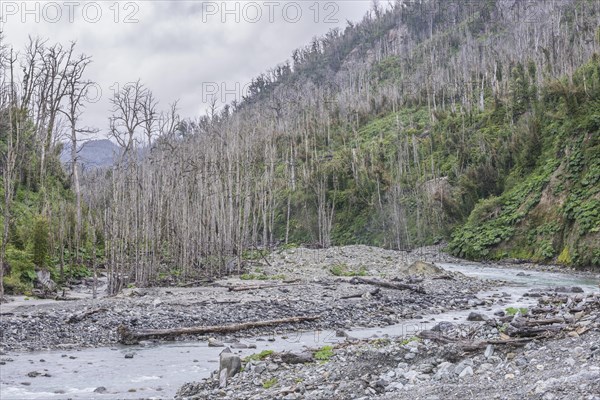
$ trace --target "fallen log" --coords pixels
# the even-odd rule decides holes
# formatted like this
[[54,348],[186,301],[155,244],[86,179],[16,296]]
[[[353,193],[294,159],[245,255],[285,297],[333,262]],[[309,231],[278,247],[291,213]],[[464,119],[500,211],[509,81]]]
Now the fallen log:
[[469,340],[447,337],[438,332],[434,332],[429,330],[418,332],[417,336],[421,338],[436,341],[445,344],[454,344],[464,351],[472,351],[484,349],[490,344],[496,345],[517,346],[521,346],[531,341],[536,339],[536,337],[518,338],[491,340]]
[[96,308],[98,309],[94,309],[83,312],[78,314],[74,314],[70,316],[67,320],[67,323],[72,323],[79,322],[87,318],[88,317],[97,313],[108,311],[106,308]]
[[285,283],[281,284],[260,284],[254,285],[232,286],[228,286],[228,290],[230,291],[237,292],[243,291],[258,290],[271,288],[275,288],[288,286],[292,286],[301,285],[298,283]]
[[511,336],[526,337],[538,336],[546,334],[555,334],[565,329],[568,325],[562,324],[558,325],[536,326],[519,327],[515,327],[514,325],[509,325],[506,332]]
[[415,292],[424,294],[425,290],[420,286],[401,283],[381,281],[374,279],[359,277],[353,277],[349,282],[353,284],[367,284],[381,287],[390,289],[403,290],[410,290]]
[[455,278],[453,276],[449,275],[442,275],[438,276],[435,276],[430,279],[434,280],[455,280]]
[[376,289],[362,293],[359,293],[351,295],[343,296],[339,298],[344,300],[347,299],[361,298],[366,295],[373,296],[379,295],[381,289],[377,288]]
[[165,338],[172,338],[176,336],[187,335],[201,335],[211,333],[229,333],[261,327],[273,326],[290,323],[296,323],[308,321],[313,321],[319,319],[320,315],[314,316],[302,316],[271,320],[250,322],[228,325],[213,326],[191,327],[168,329],[160,329],[133,331],[124,325],[120,325],[117,329],[120,343],[129,345],[138,343],[142,340]]
[[550,319],[531,320],[527,320],[523,321],[516,319],[510,324],[519,328],[526,327],[533,327],[549,325],[558,324],[565,324],[565,318],[548,318]]
[[209,284],[214,282],[215,280],[210,278],[206,278],[206,279],[199,280],[191,282],[189,282],[178,285],[180,287],[195,287],[197,286]]

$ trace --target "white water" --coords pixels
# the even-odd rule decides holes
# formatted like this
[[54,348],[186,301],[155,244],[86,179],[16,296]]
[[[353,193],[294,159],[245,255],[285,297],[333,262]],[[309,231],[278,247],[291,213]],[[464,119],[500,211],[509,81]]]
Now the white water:
[[[208,377],[215,368],[221,348],[209,348],[205,342],[178,342],[149,346],[119,346],[78,350],[64,350],[43,352],[12,354],[0,357],[2,359],[10,358],[15,360],[0,366],[0,399],[104,399],[171,398],[182,384]],[[521,297],[527,290],[537,287],[541,288],[557,286],[579,286],[589,293],[598,289],[598,281],[565,274],[490,267],[479,265],[437,264],[446,269],[485,279],[503,280],[512,283],[489,292],[480,293],[478,297],[508,294],[502,307],[530,306],[535,303],[535,299]],[[295,332],[283,336],[274,336],[271,342],[262,337],[245,341],[256,344],[256,349],[234,350],[245,356],[268,349],[278,351],[319,347],[344,340],[336,337],[333,331]],[[404,321],[400,324],[383,328],[355,329],[348,332],[352,337],[365,338],[376,336],[411,336],[423,329],[428,329],[440,321],[463,321],[472,310],[456,311],[435,315],[426,315],[421,319]],[[30,371],[48,372],[52,377],[39,376],[34,378],[26,376]],[[494,312],[490,307],[482,306],[475,310],[485,313]],[[93,392],[100,385],[108,390],[103,394]],[[135,353],[134,358],[128,360],[124,357],[126,353]],[[527,276],[517,276],[520,271]]]

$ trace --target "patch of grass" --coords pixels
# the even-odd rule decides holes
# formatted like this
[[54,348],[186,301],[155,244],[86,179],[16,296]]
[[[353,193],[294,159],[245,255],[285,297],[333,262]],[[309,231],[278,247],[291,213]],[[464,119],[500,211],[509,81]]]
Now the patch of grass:
[[417,342],[421,341],[421,338],[417,337],[418,336],[415,336],[408,338],[402,341],[401,344],[402,345],[406,345],[412,342]]
[[515,314],[519,313],[522,315],[523,315],[527,314],[528,310],[527,308],[521,308],[509,307],[505,310],[507,314],[507,315],[512,316],[517,315]]
[[254,249],[250,250],[245,250],[242,255],[242,259],[252,261],[254,261],[262,259],[269,255],[270,251],[266,249]]
[[276,385],[277,383],[277,378],[272,378],[263,382],[263,385],[262,385],[264,389],[268,389]]
[[377,347],[383,347],[389,345],[391,342],[391,340],[387,338],[378,338],[371,341],[371,344]]
[[323,361],[329,361],[334,354],[333,347],[331,346],[324,346],[319,350],[314,353],[314,356],[316,360]]
[[265,350],[261,352],[253,354],[244,358],[243,362],[256,361],[261,361],[274,354],[274,350]]
[[285,275],[281,274],[275,275],[267,275],[263,273],[248,273],[240,275],[240,279],[243,280],[284,280],[286,279]]
[[347,264],[335,264],[330,269],[330,273],[335,276],[342,277],[340,276],[349,277],[362,276],[366,276],[367,274],[366,268],[362,265],[358,271],[351,270]]

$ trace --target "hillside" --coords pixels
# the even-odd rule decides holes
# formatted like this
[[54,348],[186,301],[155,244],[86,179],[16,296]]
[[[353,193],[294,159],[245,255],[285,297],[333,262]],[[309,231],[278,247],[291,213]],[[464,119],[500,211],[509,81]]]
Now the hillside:
[[[24,259],[23,273],[17,272],[30,288],[34,270],[49,268],[55,278],[66,270],[86,275],[98,262],[106,266],[112,294],[133,282],[140,285],[244,271],[247,259],[276,246],[305,246],[323,248],[338,245],[363,244],[393,249],[408,249],[448,241],[451,254],[475,260],[514,258],[576,266],[600,266],[599,169],[598,161],[599,39],[600,2],[581,0],[522,2],[505,0],[449,2],[431,1],[375,5],[362,21],[331,32],[292,53],[291,59],[254,78],[244,98],[220,109],[214,104],[204,117],[182,120],[174,103],[164,112],[149,88],[139,81],[124,87],[111,98],[110,140],[91,141],[82,146],[77,163],[62,170],[56,157],[71,158],[54,142],[58,121],[70,127],[69,142],[80,143],[78,117],[85,107],[81,100],[90,82],[81,79],[91,57],[72,57],[74,49],[32,39],[19,62],[30,65],[36,84],[23,86],[24,93],[2,99],[3,154],[4,196],[5,250],[9,265]],[[70,61],[55,67],[51,62],[55,53]],[[12,79],[9,63],[3,62],[3,80]],[[43,246],[35,250],[36,225]],[[61,90],[43,101],[44,90]]]
[[[447,4],[443,2],[399,3],[386,9],[376,6],[359,24],[350,24],[343,32],[335,30],[293,53],[291,60],[254,79],[246,98],[198,120],[182,122],[178,129],[160,137],[152,146],[151,156],[137,163],[123,163],[112,178],[118,181],[135,175],[137,184],[131,183],[93,199],[96,204],[112,204],[108,211],[125,218],[108,218],[112,232],[140,232],[141,237],[113,236],[122,250],[114,258],[144,278],[156,275],[168,265],[185,276],[231,269],[250,249],[278,244],[326,247],[333,245],[365,244],[403,250],[451,239],[450,252],[473,260],[515,258],[572,265],[598,265],[599,237],[596,105],[598,77],[597,1],[530,2],[490,1]],[[141,272],[133,261],[152,253]],[[123,249],[136,248],[141,239],[147,244],[134,256]]]

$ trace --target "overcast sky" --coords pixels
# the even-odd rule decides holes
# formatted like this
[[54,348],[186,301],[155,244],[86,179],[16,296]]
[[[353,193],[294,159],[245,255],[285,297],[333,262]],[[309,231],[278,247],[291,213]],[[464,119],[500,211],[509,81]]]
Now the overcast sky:
[[1,20],[6,42],[17,48],[22,48],[30,35],[48,38],[50,42],[68,43],[75,40],[79,51],[94,57],[87,77],[97,82],[100,93],[96,102],[89,105],[84,117],[84,124],[106,131],[110,105],[108,99],[116,88],[139,78],[152,90],[163,108],[176,99],[180,100],[180,112],[183,117],[197,116],[206,110],[205,100],[212,94],[228,103],[241,95],[244,87],[253,77],[290,58],[293,49],[308,44],[313,37],[323,34],[335,27],[345,27],[347,20],[359,21],[371,6],[371,0],[325,1],[302,0],[294,1],[119,1],[99,1],[95,2],[71,1],[42,2],[4,1],[0,3]]

